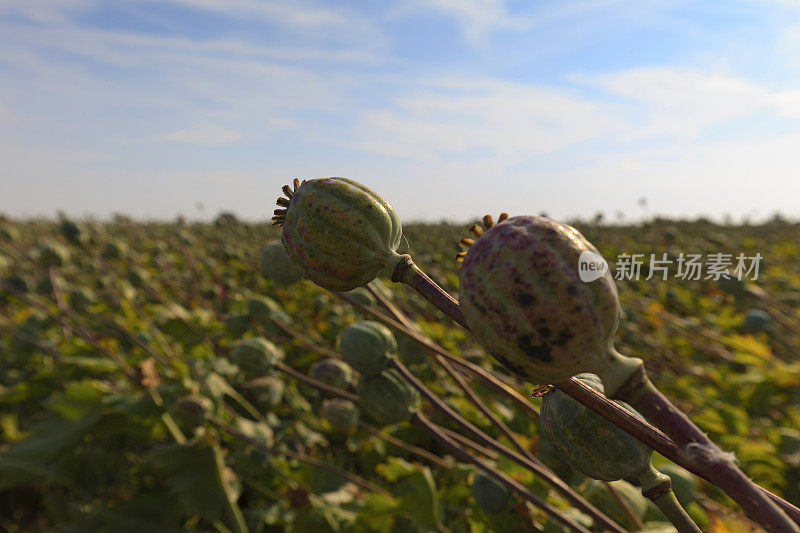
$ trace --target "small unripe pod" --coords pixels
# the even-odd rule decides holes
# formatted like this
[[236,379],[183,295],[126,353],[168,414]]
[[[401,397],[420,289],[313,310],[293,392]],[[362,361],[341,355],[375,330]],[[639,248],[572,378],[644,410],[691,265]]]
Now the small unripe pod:
[[373,191],[353,180],[337,177],[304,181],[301,186],[295,179],[295,191],[285,186],[284,191],[290,199],[281,198],[278,202],[287,209],[276,209],[275,223],[283,225],[281,240],[292,261],[304,271],[307,277],[322,287],[336,291],[348,291],[372,281],[382,271],[391,272],[402,257],[396,251],[400,244],[402,229],[399,219],[391,205]]
[[[649,471],[652,450],[635,438],[582,404],[557,389],[553,389],[542,397],[541,416],[541,427],[546,437],[555,448],[560,451],[565,462],[575,469],[592,478],[605,481],[612,481]],[[591,374],[581,374],[575,377],[602,394],[603,386],[598,377]],[[617,403],[641,419],[641,417],[635,410],[623,402]]]
[[236,338],[240,337],[250,328],[250,317],[248,314],[240,313],[232,313],[226,317],[224,322],[226,331],[233,337]]
[[0,241],[10,242],[14,242],[19,240],[21,236],[19,229],[14,226],[7,224],[0,224]]
[[70,291],[69,299],[71,306],[77,311],[82,311],[96,302],[96,298],[93,292],[87,288],[77,288]]
[[69,257],[69,253],[65,247],[53,242],[42,242],[38,249],[38,259],[40,264],[46,267],[55,266],[60,267],[68,261]]
[[232,352],[231,357],[232,361],[237,365],[244,376],[249,379],[263,376],[270,373],[273,366],[284,358],[284,354],[283,350],[264,338],[248,338],[237,343]]
[[339,350],[345,362],[365,376],[374,376],[387,366],[389,359],[389,354],[395,353],[397,349],[397,344],[390,330],[382,324],[374,321],[362,321],[350,325],[342,331],[339,341]]
[[276,319],[289,323],[292,320],[282,307],[272,299],[265,296],[253,296],[247,300],[247,308],[249,316],[255,320],[261,322],[271,322]]
[[82,232],[79,226],[74,222],[70,220],[64,220],[60,226],[60,231],[61,233],[67,241],[73,244],[78,244],[81,242]]
[[401,360],[407,365],[415,365],[425,363],[428,359],[429,355],[426,349],[421,346],[409,337],[402,334],[397,340],[398,350],[398,354]]
[[493,477],[489,476],[484,471],[480,471],[475,474],[471,487],[471,493],[477,505],[483,510],[488,513],[496,513],[501,511],[506,508],[511,494],[508,488]]
[[286,252],[283,245],[280,241],[273,241],[265,246],[261,251],[260,260],[260,266],[262,275],[266,278],[272,280],[281,285],[288,285],[297,282],[303,278],[303,271],[295,265],[289,257]]
[[179,398],[171,411],[178,423],[185,427],[193,429],[203,424],[208,416],[213,412],[213,402],[208,398],[204,396],[196,394],[192,394]]
[[258,408],[262,410],[269,410],[277,406],[281,403],[285,389],[285,383],[279,376],[267,376],[258,379],[259,383],[257,387],[251,387],[246,389],[246,397]]
[[320,413],[322,418],[328,421],[333,431],[337,433],[348,433],[358,426],[359,418],[359,408],[351,401],[340,398],[326,399],[322,405]]
[[353,379],[353,373],[351,367],[345,362],[341,360],[331,358],[327,358],[317,362],[312,368],[310,373],[313,378],[326,384],[341,389],[348,389]]
[[385,369],[376,376],[362,376],[359,380],[357,390],[363,410],[377,422],[383,425],[393,424],[406,420],[418,409],[420,400],[418,392],[409,384],[393,369]]
[[717,282],[719,289],[728,294],[736,296],[741,296],[745,294],[746,290],[746,286],[745,281],[724,273],[718,278]]
[[113,260],[120,259],[127,251],[127,245],[123,241],[117,240],[113,240],[106,243],[101,253],[101,258],[108,260]]
[[742,329],[747,332],[754,333],[765,331],[768,329],[771,322],[771,318],[769,314],[760,309],[749,309],[742,324]]

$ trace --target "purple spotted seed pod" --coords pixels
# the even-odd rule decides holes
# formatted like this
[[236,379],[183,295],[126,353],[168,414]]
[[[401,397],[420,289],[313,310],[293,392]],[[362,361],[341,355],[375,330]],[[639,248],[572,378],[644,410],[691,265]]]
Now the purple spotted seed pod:
[[[557,383],[582,372],[591,372],[600,376],[611,395],[642,362],[620,355],[613,347],[613,336],[619,323],[620,307],[616,286],[605,262],[595,248],[574,228],[543,217],[523,216],[509,218],[503,213],[495,226],[490,216],[484,217],[485,233],[477,224],[470,229],[477,239],[462,239],[469,249],[459,255],[463,262],[460,278],[460,302],[465,320],[475,339],[503,366],[522,379],[536,384]],[[593,272],[581,279],[579,263],[594,261]]]

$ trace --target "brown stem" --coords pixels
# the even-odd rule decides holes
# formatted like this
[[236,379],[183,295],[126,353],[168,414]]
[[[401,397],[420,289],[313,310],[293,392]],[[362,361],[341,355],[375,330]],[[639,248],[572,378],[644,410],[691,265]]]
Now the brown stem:
[[538,419],[539,411],[533,404],[511,387],[481,367],[462,358],[455,356],[420,333],[406,327],[398,321],[379,311],[366,306],[344,293],[335,293],[341,298],[382,323],[402,333],[431,353],[440,355],[453,364],[469,372],[486,385],[510,398],[522,409]]
[[731,458],[717,447],[696,425],[653,385],[643,368],[621,387],[616,395],[625,394],[620,398],[629,403],[644,416],[655,423],[674,439],[697,469],[698,474],[723,488],[752,518],[771,531],[800,531],[797,525],[792,522],[779,507],[777,502],[771,498],[736,466]]
[[520,483],[468,453],[455,442],[442,432],[423,415],[417,411],[412,417],[412,421],[425,429],[435,437],[446,447],[457,456],[474,465],[503,484],[509,489],[517,493],[531,503],[545,512],[555,520],[574,531],[585,533],[591,533],[587,529],[570,518],[565,516],[561,512],[533,493]]
[[391,496],[385,489],[357,475],[311,457],[299,452],[284,448],[270,447],[262,442],[247,435],[232,426],[211,415],[208,420],[213,424],[226,432],[246,441],[251,444],[274,454],[286,456],[325,470],[350,481],[368,490],[373,491],[387,496]]
[[452,465],[440,457],[422,448],[409,444],[402,440],[382,432],[373,426],[364,422],[360,422],[359,427],[374,436],[392,445],[402,449],[429,461],[444,469],[451,469]]
[[457,432],[439,425],[439,429],[445,433],[454,440],[493,461],[496,461],[499,457],[497,453],[492,450],[482,446]]
[[[497,417],[488,407],[479,396],[469,385],[461,374],[457,372],[449,362],[439,354],[434,354],[435,360],[447,373],[453,379],[472,405],[476,407],[521,453],[533,461],[539,462],[538,458],[527,448],[523,446],[517,437],[504,422]],[[368,290],[393,317],[407,327],[411,327],[411,321],[385,297],[368,285]]]
[[501,444],[468,421],[450,407],[428,388],[396,358],[392,358],[390,364],[394,368],[402,375],[404,379],[416,389],[435,406],[460,426],[473,435],[480,443],[493,449],[502,455],[524,466],[547,482],[552,486],[569,501],[584,512],[591,515],[598,523],[611,530],[619,533],[624,531],[620,526],[607,517],[574,491],[562,480],[546,467],[532,461]]
[[[352,393],[329,385],[304,374],[296,370],[289,366],[279,362],[276,364],[276,368],[296,379],[328,393],[339,396],[354,402],[358,402],[358,396]],[[258,379],[247,382],[244,386],[249,387],[257,386],[259,384]]]
[[337,358],[341,358],[340,354],[337,352],[324,347],[312,341],[289,324],[279,319],[273,319],[273,321],[278,327],[297,341],[303,348],[316,353],[324,357]]
[[412,288],[419,294],[451,318],[464,327],[467,327],[457,301],[434,282],[421,270],[415,265],[410,255],[405,255],[401,261],[397,264],[391,278],[395,282],[401,282],[408,285]]

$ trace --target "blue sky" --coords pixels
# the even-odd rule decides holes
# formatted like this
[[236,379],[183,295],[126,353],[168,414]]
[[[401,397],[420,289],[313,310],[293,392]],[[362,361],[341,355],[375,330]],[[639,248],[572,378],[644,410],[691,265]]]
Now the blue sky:
[[282,184],[294,177],[346,176],[360,181],[387,197],[404,220],[464,220],[487,213],[548,214],[558,218],[589,217],[600,211],[612,220],[621,211],[628,220],[647,215],[767,218],[777,211],[797,219],[800,211],[800,0],[748,1],[612,1],[399,0],[395,1],[149,0],[0,0],[0,211],[16,216],[53,215],[60,209],[74,216],[124,213],[143,218],[210,217],[225,209],[254,220],[269,218]]

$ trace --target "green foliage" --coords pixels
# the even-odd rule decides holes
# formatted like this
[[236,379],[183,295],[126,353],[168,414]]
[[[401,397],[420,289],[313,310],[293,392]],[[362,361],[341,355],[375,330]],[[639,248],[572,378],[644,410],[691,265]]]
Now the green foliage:
[[[514,498],[497,514],[482,509],[472,496],[474,467],[456,460],[435,438],[407,420],[420,399],[394,371],[386,371],[386,353],[395,354],[452,408],[496,438],[505,438],[418,346],[401,335],[395,344],[380,333],[373,370],[362,371],[356,391],[371,401],[355,403],[325,395],[274,368],[277,357],[256,339],[268,339],[299,374],[323,376],[314,364],[331,353],[315,354],[314,345],[332,350],[348,326],[369,317],[310,282],[284,284],[258,271],[264,241],[279,238],[279,229],[225,217],[219,223],[139,223],[120,217],[108,222],[75,221],[79,235],[61,221],[0,221],[0,277],[10,288],[0,288],[0,531],[29,531],[257,531],[454,532],[529,531],[535,521],[547,531],[561,531],[547,516]],[[649,376],[727,451],[733,451],[749,476],[793,503],[800,504],[800,337],[800,276],[796,240],[800,226],[788,223],[722,227],[706,222],[673,222],[667,235],[661,222],[617,227],[579,224],[581,230],[609,260],[622,253],[676,253],[759,252],[770,260],[757,280],[729,287],[714,280],[618,280],[624,315],[616,338],[621,351],[646,357]],[[624,526],[633,528],[603,484],[590,483],[550,447],[540,425],[529,413],[479,383],[472,388],[540,459]],[[402,286],[376,283],[375,288],[405,312],[424,334],[458,355],[495,373],[526,396],[531,390],[506,374],[468,335]],[[415,262],[453,294],[458,292],[459,270],[451,255],[466,226],[439,224],[404,227]],[[743,526],[731,503],[718,489],[662,462],[657,466],[671,476],[675,492],[703,531]],[[557,506],[566,505],[528,471],[501,457],[493,465]],[[638,487],[615,483],[652,532],[664,527],[662,514],[642,500]],[[356,422],[363,416],[389,436],[442,457],[447,468],[373,435]],[[382,487],[388,494],[363,488],[335,473],[338,468]],[[745,327],[749,310],[761,310],[770,317],[765,329]],[[455,428],[425,402],[418,405],[436,423]],[[234,354],[242,341],[255,345],[255,357]],[[377,300],[363,288],[351,294],[377,308]],[[274,324],[276,316],[303,336],[298,340]],[[320,462],[335,471],[306,464],[289,451]],[[347,386],[336,368],[330,383]],[[120,251],[101,259],[109,242]],[[563,509],[572,518],[585,519],[573,509]]]

